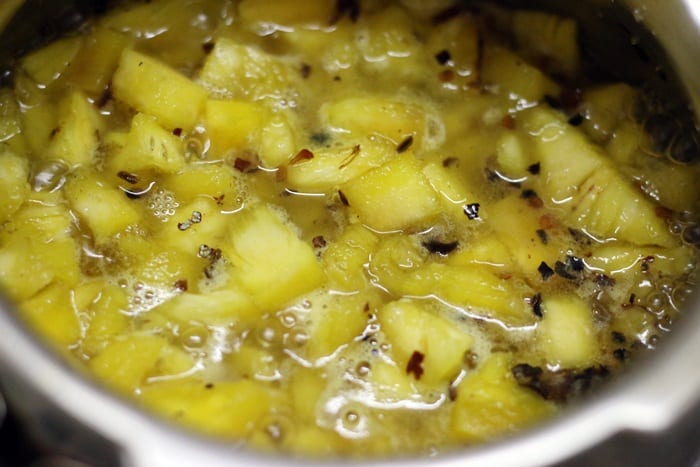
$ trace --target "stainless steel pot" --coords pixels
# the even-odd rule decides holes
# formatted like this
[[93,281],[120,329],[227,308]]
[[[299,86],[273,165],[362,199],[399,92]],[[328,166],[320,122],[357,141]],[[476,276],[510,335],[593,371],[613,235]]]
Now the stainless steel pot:
[[[430,459],[406,459],[372,463],[389,465],[482,466],[592,465],[700,466],[700,299],[697,295],[656,352],[633,366],[591,398],[571,408],[560,417],[539,428],[502,441]],[[222,444],[190,434],[148,416],[84,378],[45,349],[13,316],[11,303],[0,302],[0,380],[6,398],[32,435],[51,453],[73,457],[97,466],[152,467],[260,465],[310,465],[306,462],[248,452],[230,444]],[[503,3],[524,6],[543,6],[581,18],[585,48],[602,65],[625,78],[642,83],[659,96],[673,112],[685,113],[689,119],[700,118],[700,106],[700,0],[595,0],[574,2],[507,0]],[[58,18],[64,26],[104,7],[105,2],[75,0],[66,2],[6,0],[0,6],[0,58],[1,64],[37,37],[34,31],[53,31]]]

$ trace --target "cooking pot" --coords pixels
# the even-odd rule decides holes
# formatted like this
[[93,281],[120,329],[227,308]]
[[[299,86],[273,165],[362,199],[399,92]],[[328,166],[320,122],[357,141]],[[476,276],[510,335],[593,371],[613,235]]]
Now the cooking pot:
[[[640,359],[594,395],[567,409],[562,415],[537,428],[500,441],[428,459],[403,459],[372,462],[376,464],[452,466],[629,465],[700,466],[700,298],[696,294],[668,337],[663,338],[656,351]],[[264,465],[308,465],[312,462],[254,453],[232,444],[224,444],[186,432],[142,412],[76,372],[49,351],[15,318],[11,302],[0,301],[0,380],[4,397],[26,430],[46,452],[100,466],[149,467]],[[700,113],[700,2],[696,0],[580,0],[576,2],[503,0],[506,5],[546,8],[581,20],[583,49],[591,62],[614,77],[643,86],[659,106],[692,122]],[[88,16],[106,9],[108,1],[75,0],[58,2],[43,0],[2,0],[0,14],[0,81],[9,80],[12,60],[41,42],[79,25]]]

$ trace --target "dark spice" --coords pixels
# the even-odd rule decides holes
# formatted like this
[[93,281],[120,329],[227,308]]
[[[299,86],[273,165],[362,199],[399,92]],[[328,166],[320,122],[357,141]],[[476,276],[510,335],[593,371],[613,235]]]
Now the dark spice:
[[191,224],[189,220],[187,221],[178,223],[177,226],[180,231],[185,231],[191,227]]
[[539,162],[538,162],[528,166],[527,170],[530,174],[534,175],[538,175],[539,174],[541,169],[540,164]]
[[584,122],[584,118],[579,112],[568,119],[568,123],[573,126],[579,126]]
[[459,161],[456,157],[446,157],[442,162],[442,166],[446,168],[452,167],[458,165]]
[[302,78],[306,79],[310,76],[312,69],[311,65],[302,62],[300,70]]
[[183,131],[183,129],[178,127],[179,128],[174,128],[172,132],[174,136],[180,137],[182,135]]
[[290,160],[289,164],[294,165],[310,160],[314,158],[313,152],[308,149],[302,149]]
[[397,151],[398,153],[402,153],[409,149],[413,143],[414,139],[413,135],[408,135],[403,141],[399,143],[397,147]]
[[420,380],[421,377],[424,372],[424,370],[422,366],[425,356],[424,354],[416,350],[412,354],[407,364],[406,371],[407,374],[413,374],[416,380]]
[[533,310],[533,312],[537,317],[541,318],[543,317],[543,313],[541,305],[542,305],[542,298],[541,293],[537,293],[531,298],[530,303],[531,306]]
[[129,172],[123,171],[118,172],[118,177],[122,179],[128,183],[133,184],[131,185],[138,183],[139,179],[137,175]]
[[554,269],[553,271],[551,267],[549,267],[543,260],[538,267],[538,271],[541,275],[543,280],[547,280],[552,276],[554,275]]
[[328,144],[330,140],[330,136],[328,133],[322,132],[316,132],[312,134],[311,134],[310,138],[312,142],[320,145],[326,145]]
[[174,284],[174,288],[178,291],[182,292],[186,292],[188,289],[188,283],[187,279],[178,279]]
[[615,284],[615,280],[612,278],[604,274],[600,273],[599,273],[594,276],[594,281],[598,286],[603,287],[613,287]]
[[347,207],[349,206],[349,203],[344,193],[340,190],[338,190],[338,192],[339,198],[342,204]]
[[437,61],[440,65],[444,65],[448,64],[451,60],[451,56],[448,50],[444,49],[443,50],[436,54],[435,57]]
[[434,253],[442,255],[447,255],[456,249],[459,245],[458,241],[448,242],[442,242],[433,238],[432,240],[423,241],[422,246],[427,249],[430,253]]
[[563,278],[570,280],[574,280],[578,277],[574,274],[572,274],[566,264],[560,261],[556,261],[554,269],[557,275]]
[[320,236],[315,236],[312,240],[312,244],[314,248],[320,249],[326,247],[327,243],[324,237],[319,235]]
[[645,273],[649,271],[649,266],[655,261],[655,257],[653,256],[648,256],[644,258],[643,257],[641,264],[641,271]]
[[479,217],[479,213],[480,205],[479,203],[470,203],[472,204],[468,204],[464,205],[463,210],[468,219],[473,220]]
[[112,97],[111,85],[107,86],[100,96],[98,100],[94,103],[98,108],[102,108],[111,100],[113,96]]
[[343,162],[339,165],[339,169],[342,169],[346,167],[352,163],[360,153],[361,151],[361,146],[362,145],[358,144],[352,147],[350,154],[342,161]]
[[533,390],[545,399],[559,403],[565,402],[570,399],[582,395],[601,382],[609,375],[609,371],[605,366],[591,367],[580,370],[572,370],[568,369],[551,371],[525,364],[519,364],[513,367],[511,371],[518,384]]
[[454,71],[450,69],[446,69],[441,71],[438,73],[438,79],[439,81],[444,83],[448,83],[454,80],[456,75]]
[[626,342],[626,338],[624,334],[620,332],[616,331],[611,332],[611,336],[614,342],[620,344],[625,344]]
[[202,44],[202,48],[205,54],[210,54],[215,46],[215,43],[211,41],[208,41]]
[[211,383],[206,383],[205,385],[205,389],[212,389],[214,388],[214,384],[210,382]]
[[539,237],[541,242],[545,245],[548,243],[548,235],[546,231],[542,229],[539,229],[535,231],[538,237]]
[[241,172],[246,173],[252,171],[253,165],[250,161],[242,158],[236,158],[234,164],[234,168]]
[[510,129],[510,130],[515,129],[516,125],[516,121],[512,114],[508,114],[503,117],[501,121],[501,125],[503,128]]
[[439,12],[433,16],[432,21],[433,25],[438,25],[446,22],[454,18],[466,10],[462,2],[458,2],[453,5]]
[[625,361],[629,359],[630,354],[628,350],[624,348],[618,348],[613,351],[613,355],[617,360],[621,361]]
[[331,19],[330,22],[331,25],[335,24],[339,21],[345,16],[346,16],[355,24],[359,18],[361,12],[360,7],[360,0],[337,0],[335,10],[336,10]]
[[201,223],[203,217],[201,212],[197,211],[193,211],[192,215],[190,219],[191,223],[192,223],[196,224]]

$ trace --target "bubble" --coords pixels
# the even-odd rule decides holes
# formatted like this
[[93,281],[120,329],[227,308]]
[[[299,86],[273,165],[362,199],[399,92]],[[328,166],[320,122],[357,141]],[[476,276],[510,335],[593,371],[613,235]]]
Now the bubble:
[[206,327],[201,325],[196,325],[188,328],[184,330],[181,334],[180,339],[183,345],[188,349],[201,349],[206,343],[209,333]]
[[33,190],[37,192],[52,192],[61,188],[65,181],[65,177],[69,170],[69,166],[61,161],[50,161],[39,166],[33,177],[32,184]]
[[681,236],[683,241],[688,244],[697,246],[700,245],[700,225],[696,224],[688,224],[684,229]]
[[148,208],[155,217],[164,222],[165,222],[176,213],[176,209],[180,205],[172,192],[163,189],[160,189],[149,192],[147,203]]
[[657,114],[649,117],[644,123],[644,130],[651,140],[650,145],[647,149],[656,154],[664,154],[669,147],[680,130],[678,122],[671,116],[663,114]]
[[681,164],[688,164],[698,160],[700,157],[700,148],[696,136],[694,132],[686,130],[679,135],[674,139],[668,152],[668,156],[671,161]]
[[293,328],[297,323],[297,318],[296,314],[292,311],[285,311],[280,314],[279,318],[282,325],[287,328]]
[[672,221],[671,223],[670,221],[668,228],[669,228],[669,232],[674,235],[678,235],[682,234],[684,227],[683,223],[682,223],[678,221]]
[[369,362],[365,361],[360,361],[357,365],[355,369],[356,374],[359,376],[363,377],[368,376],[371,371],[371,366]]
[[258,331],[257,336],[258,341],[262,346],[268,347],[274,340],[276,336],[276,333],[274,329],[270,327],[264,327]]
[[694,288],[692,284],[686,282],[679,284],[673,289],[671,296],[674,305],[679,306],[687,301],[689,297],[691,297],[694,292]]
[[645,298],[647,310],[653,313],[657,313],[662,312],[668,303],[668,299],[666,295],[662,292],[654,292]]

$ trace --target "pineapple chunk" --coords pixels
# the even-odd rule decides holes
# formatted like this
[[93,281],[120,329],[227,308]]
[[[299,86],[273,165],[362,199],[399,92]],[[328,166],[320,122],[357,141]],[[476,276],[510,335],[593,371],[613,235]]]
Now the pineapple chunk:
[[30,107],[23,109],[20,120],[21,122],[22,134],[24,134],[27,145],[32,154],[39,155],[45,154],[50,143],[51,134],[56,127],[57,120],[56,115],[56,110],[57,104],[50,100],[42,100],[42,101]]
[[437,194],[421,170],[420,163],[410,154],[402,154],[382,166],[372,170],[350,181],[341,188],[352,210],[357,213],[361,221],[372,229],[383,232],[407,230],[418,228],[438,215],[441,209]]
[[314,149],[311,153],[313,157],[309,159],[297,161],[293,159],[287,167],[287,177],[288,185],[294,189],[305,192],[316,192],[329,193],[348,181],[382,165],[396,155],[395,146],[385,141],[367,140],[351,146],[334,147]]
[[42,290],[36,295],[20,304],[21,315],[35,331],[53,345],[64,349],[76,343],[81,336],[81,324],[77,313],[72,304],[71,288],[60,282],[55,282]]
[[500,94],[533,103],[541,101],[545,95],[558,96],[560,92],[559,86],[536,67],[529,64],[519,56],[504,48],[493,46],[487,47],[483,55],[484,59],[481,78],[484,83],[495,87]]
[[171,217],[165,222],[158,221],[159,230],[156,234],[156,242],[163,247],[170,248],[193,255],[197,253],[201,245],[215,246],[223,241],[226,237],[228,224],[233,218],[229,215],[222,214],[215,201],[206,197],[196,198],[189,203],[180,207],[175,211],[175,215]]
[[91,173],[83,171],[75,173],[66,183],[64,190],[71,207],[90,230],[97,243],[102,243],[131,225],[138,223],[141,218],[141,214],[139,210],[119,189],[112,186]]
[[302,3],[291,0],[268,0],[263,4],[256,0],[242,0],[238,7],[241,23],[253,26],[258,31],[269,32],[271,28],[276,26],[286,30],[293,26],[306,26],[325,27],[332,17],[337,3],[333,0],[323,0]]
[[638,97],[636,90],[627,84],[618,83],[601,86],[587,91],[583,97],[583,102],[581,106],[581,111],[585,118],[582,128],[596,143],[603,143],[608,141],[621,123],[631,120]]
[[33,52],[22,59],[21,66],[34,81],[39,85],[43,87],[47,86],[60,77],[71,63],[81,46],[83,38],[79,35],[58,40],[48,45]]
[[177,295],[164,303],[154,310],[170,319],[183,323],[196,322],[208,325],[229,325],[237,323],[250,325],[262,314],[245,291],[230,286],[221,290],[210,291],[206,293],[198,294],[186,292]]
[[[0,91],[0,143],[11,144],[13,139],[17,139],[21,137],[22,129],[20,107],[14,94],[10,88],[2,88]],[[11,145],[10,150],[13,149]]]
[[565,368],[583,368],[596,364],[599,357],[599,349],[592,310],[589,305],[580,299],[573,296],[553,296],[544,298],[542,302],[543,318],[537,329],[537,335],[538,349],[548,365]]
[[138,111],[154,116],[162,126],[169,130],[180,128],[186,131],[190,131],[196,123],[204,107],[207,96],[206,90],[168,66],[156,59],[130,49],[125,49],[121,56],[119,64],[112,80],[112,89],[115,98],[124,102]]
[[130,327],[130,319],[124,312],[128,307],[128,302],[126,294],[122,288],[102,283],[102,287],[98,296],[88,308],[88,312],[91,317],[83,339],[81,348],[86,355],[93,356],[101,352],[115,337],[128,331]]
[[[405,368],[406,373],[412,373],[415,378],[431,384],[446,383],[460,371],[465,352],[470,349],[473,339],[453,323],[429,309],[422,302],[404,300],[389,303],[380,309],[377,315],[382,330],[392,347],[392,355],[400,368]],[[415,366],[414,355],[419,355],[420,361]]]
[[277,308],[292,299],[321,285],[324,279],[324,274],[311,246],[301,241],[293,229],[268,208],[263,205],[256,205],[232,220],[232,229],[229,242],[221,246],[226,258],[232,263],[236,276],[245,289],[251,294],[255,303],[263,309],[269,311]]
[[455,435],[460,441],[472,443],[492,440],[497,437],[505,436],[541,421],[556,412],[556,406],[544,400],[532,390],[519,386],[511,373],[511,363],[508,356],[502,353],[494,353],[474,372],[469,374],[459,385],[455,404],[452,414],[451,426]]
[[681,165],[672,163],[660,158],[651,161],[648,167],[638,171],[635,170],[633,176],[635,180],[640,180],[645,191],[653,198],[658,200],[660,205],[681,213],[692,206],[697,206],[700,199],[700,192],[696,189],[697,182],[700,178],[700,167],[696,165]]
[[565,256],[571,245],[567,242],[568,232],[559,227],[543,228],[540,222],[540,217],[547,214],[542,210],[533,207],[516,193],[497,202],[489,208],[489,224],[493,229],[496,236],[508,249],[523,273],[533,280],[540,281],[541,277],[538,268],[542,262],[552,265]]
[[296,136],[300,131],[293,112],[278,111],[267,118],[267,123],[262,130],[258,153],[262,165],[267,168],[275,168],[281,166],[289,161],[295,155],[295,151],[297,147],[296,140]]
[[217,97],[234,97],[240,99],[246,98],[253,101],[264,99],[280,99],[292,93],[295,70],[289,65],[271,55],[251,46],[242,45],[231,39],[222,37],[218,39],[214,48],[207,58],[199,75],[199,82]]
[[532,152],[527,140],[519,133],[512,131],[504,131],[500,136],[498,140],[496,152],[496,158],[500,171],[507,177],[512,180],[523,180],[531,175],[528,170],[531,165],[536,162],[531,159]]
[[241,345],[232,353],[227,361],[235,371],[236,374],[245,379],[253,379],[261,381],[272,381],[280,377],[280,362],[276,359],[274,354],[267,350],[246,342]]
[[216,154],[222,154],[230,150],[239,150],[258,147],[263,127],[268,114],[265,107],[260,104],[233,100],[215,100],[209,99],[205,107],[205,128],[212,145],[212,151]]
[[327,381],[327,375],[316,369],[297,366],[290,378],[289,392],[294,412],[303,423],[315,423],[317,415],[317,409],[322,398]]
[[[676,242],[669,232],[664,220],[657,216],[654,204],[626,180],[595,146],[590,143],[580,131],[566,123],[560,114],[538,107],[526,112],[523,127],[531,135],[536,153],[541,164],[541,173],[536,180],[536,188],[545,203],[563,212],[568,222],[577,228],[582,228],[594,235],[604,238],[615,238],[640,245],[673,246]],[[566,154],[575,154],[577,157],[561,157]]]
[[571,77],[576,75],[580,67],[577,24],[575,20],[561,17],[557,15],[527,10],[518,10],[513,15],[513,30],[519,50],[527,58],[536,63],[546,63],[547,71],[558,73]]
[[30,194],[30,187],[28,182],[29,172],[28,161],[24,158],[19,157],[10,152],[0,152],[0,199],[2,199],[0,206],[0,225],[8,220],[19,210],[21,205],[26,201]]
[[451,82],[453,86],[457,80],[466,85],[477,81],[480,56],[479,31],[477,23],[470,15],[460,15],[443,23],[438,28],[433,28],[426,47],[432,52],[438,54],[442,51],[447,51],[450,57],[444,64],[440,62],[441,69],[452,70],[456,76]]
[[272,397],[269,389],[260,383],[248,380],[225,382],[207,383],[190,379],[182,379],[171,381],[162,381],[146,385],[141,390],[140,399],[145,406],[169,419],[218,437],[233,438],[240,439],[249,434],[259,421],[271,410]]
[[88,364],[92,372],[98,379],[109,387],[125,394],[134,394],[147,383],[148,377],[165,376],[174,376],[185,373],[193,368],[194,363],[191,357],[183,351],[169,344],[165,338],[160,336],[144,334],[131,334],[127,336],[115,338],[98,354],[91,359]]
[[161,173],[170,174],[177,173],[185,166],[184,149],[180,139],[160,126],[156,118],[146,114],[138,113],[132,118],[130,130],[125,140],[124,144],[108,162],[113,171],[138,172],[152,170]]
[[641,271],[643,263],[656,276],[665,276],[678,277],[688,272],[689,265],[693,264],[694,254],[692,247],[682,246],[671,248],[645,247],[643,248],[620,242],[611,242],[599,246],[593,250],[591,255],[586,257],[585,261],[588,267],[612,276],[623,275],[628,275],[635,270]]
[[126,35],[106,27],[97,27],[84,38],[81,46],[71,61],[70,66],[66,71],[66,76],[69,81],[84,92],[94,97],[100,97],[107,87],[117,67],[122,51],[131,45],[132,39]]
[[201,197],[211,198],[215,200],[222,210],[234,210],[241,207],[240,197],[245,195],[246,188],[244,179],[233,171],[229,165],[218,163],[199,164],[191,163],[185,166],[183,170],[177,173],[164,175],[160,180],[160,184],[168,191],[172,192],[176,200],[182,204],[187,204]]
[[99,136],[102,129],[102,122],[99,114],[96,109],[82,92],[76,91],[71,93],[62,100],[58,107],[58,120],[57,125],[52,132],[47,153],[49,158],[62,160],[74,166],[79,165],[88,165],[92,163],[99,144]]
[[329,285],[332,289],[348,292],[364,290],[369,283],[368,277],[364,269],[379,240],[375,234],[360,225],[349,225],[341,236],[330,244],[323,253],[322,263],[328,277]]
[[409,137],[413,138],[413,144],[420,147],[425,131],[426,122],[425,111],[415,104],[399,101],[394,99],[373,97],[354,97],[325,104],[321,110],[321,119],[329,127],[338,132],[351,134],[356,137],[364,137],[370,135],[377,135],[388,139],[396,146]]

